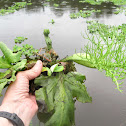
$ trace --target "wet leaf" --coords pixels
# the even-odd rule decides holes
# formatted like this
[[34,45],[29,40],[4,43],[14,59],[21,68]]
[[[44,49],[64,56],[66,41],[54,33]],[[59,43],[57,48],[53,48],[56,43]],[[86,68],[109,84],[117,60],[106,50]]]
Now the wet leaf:
[[[16,79],[16,75],[15,75],[17,71],[18,71],[25,67],[25,66],[27,62],[27,60],[26,59],[22,60],[22,61],[17,63],[17,64],[13,66],[8,70],[2,73],[0,73],[0,96],[3,89],[6,85],[8,82],[15,81]],[[8,75],[9,75],[9,79],[5,77]]]
[[0,68],[4,69],[5,68],[10,68],[11,66],[10,62],[9,64],[8,62],[5,58],[1,57],[0,58]]
[[64,62],[69,61],[73,61],[84,66],[92,68],[96,68],[95,67],[90,61],[90,56],[88,54],[84,53],[79,53],[75,54],[71,55],[73,56],[69,56],[62,60]]
[[22,54],[21,52],[15,53],[14,53],[6,46],[7,45],[2,42],[0,42],[0,48],[3,53],[5,57],[5,60],[9,63],[7,64],[11,63],[15,63],[21,60],[20,59],[20,58]]
[[88,94],[85,85],[83,85],[83,81],[85,80],[85,76],[83,75],[78,74],[78,73],[71,72],[67,74],[59,73],[55,76],[43,76],[43,75],[35,79],[34,83],[37,85],[43,86],[44,87],[36,91],[36,96],[37,100],[44,100],[47,106],[47,110],[46,113],[51,113],[54,109],[54,114],[49,118],[45,125],[48,126],[69,126],[74,124],[74,102],[73,98],[75,98],[79,101],[84,103],[87,102],[91,102],[92,100],[92,99]]

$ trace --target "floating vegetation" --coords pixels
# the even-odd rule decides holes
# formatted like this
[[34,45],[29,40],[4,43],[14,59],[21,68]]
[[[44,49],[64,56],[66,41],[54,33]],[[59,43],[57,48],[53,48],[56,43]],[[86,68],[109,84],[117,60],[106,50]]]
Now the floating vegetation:
[[83,3],[89,3],[93,5],[99,5],[103,2],[109,3],[107,2],[112,2],[116,5],[125,5],[126,3],[126,1],[124,0],[82,0],[78,2]]
[[120,89],[123,82],[121,82],[119,81],[126,78],[126,24],[123,24],[119,26],[110,26],[93,21],[89,21],[86,23],[89,23],[88,27],[89,33],[93,34],[91,35],[87,34],[87,37],[83,37],[89,40],[89,44],[86,46],[85,46],[83,51],[90,55],[90,59],[89,61],[93,63],[98,70],[102,71],[102,70],[106,71],[106,76],[107,76],[111,77],[112,81],[116,84],[118,90],[121,92],[122,90]]
[[56,22],[52,19],[49,23],[55,24],[54,23]]
[[15,2],[13,6],[9,7],[6,9],[1,9],[0,11],[0,15],[4,15],[12,13],[16,12],[15,11],[25,7],[28,5],[31,5],[33,3],[21,2]]
[[59,7],[59,4],[54,3],[53,6],[55,7]]
[[118,8],[116,9],[118,10],[113,13],[116,14],[123,13],[124,12],[126,16],[126,7],[120,7],[122,8]]
[[15,43],[21,43],[25,41],[26,40],[28,39],[24,37],[17,37],[13,40],[15,40]]
[[70,16],[71,19],[82,17],[84,18],[89,17],[93,14],[91,13],[100,12],[102,11],[100,10],[91,10],[85,11],[81,10],[77,13],[71,13]]

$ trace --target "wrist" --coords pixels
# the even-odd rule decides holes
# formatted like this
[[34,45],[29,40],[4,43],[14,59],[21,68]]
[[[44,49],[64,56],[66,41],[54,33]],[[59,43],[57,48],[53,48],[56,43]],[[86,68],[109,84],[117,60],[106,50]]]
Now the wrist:
[[[0,107],[0,111],[5,111],[10,113],[14,113],[18,115],[18,116],[23,122],[25,126],[29,126],[29,124],[32,118],[33,117],[29,116],[29,114],[31,110],[32,109],[28,109],[30,108],[25,105],[26,104],[21,104],[15,105],[17,104],[2,104]],[[2,117],[0,119],[0,123],[2,119],[3,122],[4,124],[5,120],[7,124],[8,122],[8,126],[13,126],[11,122],[9,120],[5,119],[6,118],[1,119]]]
[[0,124],[3,126],[7,125],[8,126],[13,126],[13,125],[8,119],[1,117],[0,118]]

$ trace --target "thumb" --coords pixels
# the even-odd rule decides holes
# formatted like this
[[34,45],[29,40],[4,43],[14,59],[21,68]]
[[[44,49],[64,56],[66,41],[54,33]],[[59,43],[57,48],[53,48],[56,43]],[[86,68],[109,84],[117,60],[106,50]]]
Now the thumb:
[[24,76],[29,80],[31,80],[35,78],[40,75],[40,74],[42,70],[42,65],[43,67],[41,60],[38,60],[34,66],[34,67],[29,70],[24,71],[22,72],[23,76]]

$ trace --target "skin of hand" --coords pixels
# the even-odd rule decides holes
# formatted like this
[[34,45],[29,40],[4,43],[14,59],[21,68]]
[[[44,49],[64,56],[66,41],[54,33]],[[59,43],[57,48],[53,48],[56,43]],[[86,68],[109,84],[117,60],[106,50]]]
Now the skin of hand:
[[[24,71],[18,72],[16,76],[16,81],[11,83],[8,88],[5,94],[4,98],[0,107],[0,111],[6,111],[11,113],[15,113],[21,118],[25,125],[25,126],[29,126],[30,122],[31,121],[33,117],[36,113],[38,109],[35,96],[31,94],[29,94],[29,80],[31,80],[35,78],[40,75],[40,74],[42,70],[42,63],[39,59],[32,69]],[[1,125],[0,123],[0,126],[4,126],[2,124],[6,125],[7,126],[12,126],[12,122],[11,124],[8,120],[1,117],[0,118]]]

